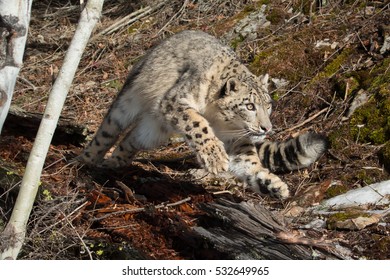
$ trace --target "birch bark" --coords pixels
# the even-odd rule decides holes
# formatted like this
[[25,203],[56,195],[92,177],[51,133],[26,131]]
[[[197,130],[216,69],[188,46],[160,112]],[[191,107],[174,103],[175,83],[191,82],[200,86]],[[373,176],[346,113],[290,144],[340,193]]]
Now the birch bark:
[[30,17],[32,0],[15,0],[11,1],[7,0],[0,0],[0,134],[10,106],[15,84],[19,71],[22,66],[22,62],[27,36]]

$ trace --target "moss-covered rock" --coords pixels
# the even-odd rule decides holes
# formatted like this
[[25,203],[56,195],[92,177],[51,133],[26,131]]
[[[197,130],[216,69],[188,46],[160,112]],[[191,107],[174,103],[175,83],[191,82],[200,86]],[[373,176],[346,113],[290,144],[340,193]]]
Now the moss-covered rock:
[[369,102],[360,108],[357,109],[350,119],[350,135],[357,141],[363,143],[384,144],[390,140],[390,71],[388,71],[390,63],[390,59],[386,58],[377,68],[375,68],[369,78],[370,84],[369,88],[367,90],[374,95]]
[[351,230],[360,230],[366,227],[376,223],[380,220],[376,215],[368,214],[364,212],[360,212],[353,209],[349,209],[346,211],[333,214],[329,217],[327,221],[327,225],[328,229],[332,229],[332,230],[336,229]]
[[343,98],[345,99],[350,96],[355,92],[361,87],[359,79],[355,76],[353,75],[349,75],[346,77],[342,77],[338,79],[337,79],[335,87],[336,91],[337,94],[339,98]]
[[365,105],[355,111],[350,121],[350,135],[357,141],[363,143],[382,144],[389,140],[390,132],[390,123],[388,119],[389,115],[384,114],[375,98]]

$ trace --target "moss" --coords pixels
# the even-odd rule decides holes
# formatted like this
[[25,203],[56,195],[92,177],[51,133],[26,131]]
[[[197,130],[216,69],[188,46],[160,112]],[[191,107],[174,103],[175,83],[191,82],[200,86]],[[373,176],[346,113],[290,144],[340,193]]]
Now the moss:
[[370,214],[360,212],[355,209],[348,209],[350,210],[344,212],[340,212],[330,215],[327,220],[327,228],[331,230],[338,228],[337,225],[337,223],[352,219],[355,219],[359,217],[370,217]]
[[277,91],[276,91],[272,93],[272,100],[277,101],[280,99],[280,93]]
[[340,142],[340,135],[348,135],[348,127],[342,126],[341,127],[333,129],[328,135],[328,140],[331,148],[336,150],[340,150],[344,148],[345,146],[345,142],[344,144],[341,140]]
[[105,260],[110,259],[116,260],[117,259],[141,259],[142,255],[135,249],[129,246],[126,242],[118,243],[108,243],[104,241],[95,240],[95,241],[92,240],[91,242],[87,243],[89,251],[95,255],[97,259],[101,259]]
[[349,219],[353,219],[359,217],[359,213],[353,211],[351,212],[340,212],[330,215],[328,219],[327,220],[327,228],[331,230],[337,228],[336,225],[338,222],[345,221]]
[[326,198],[331,198],[341,194],[345,193],[350,190],[349,188],[343,185],[336,185],[332,186],[327,190],[325,194],[326,194]]
[[335,58],[325,67],[323,71],[318,74],[318,78],[329,78],[336,74],[348,60],[348,59],[353,52],[353,50],[349,48],[346,48]]
[[389,90],[390,78],[390,71],[388,70],[390,66],[390,58],[385,58],[387,59],[384,59],[381,65],[375,69],[373,70],[372,75],[374,78],[371,85],[371,89],[383,90],[387,89],[387,93],[390,89]]
[[364,143],[382,144],[386,142],[389,138],[390,132],[390,126],[388,122],[388,115],[386,116],[378,106],[376,100],[371,100],[370,102],[363,106],[357,109],[352,116],[350,122],[350,135],[357,141]]
[[340,98],[345,98],[350,96],[360,88],[361,88],[360,82],[358,78],[356,76],[352,75],[348,75],[347,77],[342,76],[337,78],[336,81],[336,87],[335,85],[337,96]]
[[377,67],[372,71],[369,88],[367,90],[374,95],[369,102],[355,111],[350,121],[350,135],[356,140],[363,143],[368,142],[375,144],[384,144],[390,140],[390,71],[387,70],[390,66],[390,60],[388,57]]
[[258,2],[250,5],[245,6],[242,12],[243,13],[248,14],[256,11],[262,7],[263,5],[267,5],[271,3],[271,1],[269,0],[263,0],[259,1],[256,1]]
[[372,184],[378,181],[379,180],[378,177],[381,177],[381,171],[377,170],[363,170],[365,169],[358,171],[356,175],[357,179],[363,182],[368,185]]
[[275,41],[273,46],[262,50],[254,56],[252,61],[249,65],[250,70],[257,75],[268,71],[271,76],[275,76],[286,79],[292,83],[297,83],[303,79],[301,78],[311,76],[313,67],[316,67],[316,63],[311,59],[310,49],[306,48],[302,46],[301,38],[305,37],[305,33],[295,34],[299,38],[294,40],[289,36],[279,41]]

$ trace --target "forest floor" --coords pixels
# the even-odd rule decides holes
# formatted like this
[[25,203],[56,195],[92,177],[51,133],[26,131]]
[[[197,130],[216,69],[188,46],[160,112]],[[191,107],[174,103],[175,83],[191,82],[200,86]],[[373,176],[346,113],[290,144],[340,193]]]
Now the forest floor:
[[[229,258],[207,244],[189,245],[178,232],[202,224],[202,203],[221,197],[234,201],[256,201],[284,218],[287,228],[303,230],[306,237],[327,242],[344,248],[346,259],[390,259],[390,217],[386,214],[372,224],[360,229],[345,228],[337,223],[337,219],[346,220],[345,215],[366,215],[366,209],[349,209],[344,216],[314,214],[309,210],[325,199],[378,182],[389,180],[390,152],[390,52],[384,44],[390,33],[390,9],[388,1],[330,1],[325,7],[317,7],[314,1],[293,0],[289,1],[224,0],[208,1],[162,1],[144,0],[140,1],[106,1],[102,17],[83,57],[62,113],[64,120],[87,129],[88,139],[83,142],[57,137],[50,149],[41,179],[41,186],[28,227],[27,241],[21,254],[22,259],[208,259]],[[282,141],[306,131],[314,131],[327,135],[331,145],[329,151],[308,169],[279,175],[290,187],[292,197],[283,202],[245,190],[240,182],[218,178],[194,178],[193,173],[200,168],[185,143],[177,141],[153,151],[141,153],[131,167],[121,170],[101,170],[69,164],[69,160],[77,156],[96,130],[135,61],[164,38],[185,29],[202,30],[218,37],[233,48],[243,62],[256,74],[269,73],[274,82],[271,86],[272,96],[275,101],[272,117],[275,132],[270,139]],[[13,99],[13,104],[27,112],[42,113],[50,91],[76,27],[80,11],[78,1],[33,1],[31,23],[24,61]],[[0,165],[8,171],[0,180],[0,231],[9,218],[26,162],[33,143],[36,128],[24,128],[6,123],[0,141]],[[114,31],[110,28],[122,18],[139,10],[139,19]],[[351,105],[359,97],[366,99],[365,104],[352,113]],[[324,221],[323,227],[306,226],[313,220]],[[369,210],[383,210],[383,206],[370,205]],[[257,13],[263,9],[265,16],[260,18]],[[142,14],[150,6],[152,12]]]

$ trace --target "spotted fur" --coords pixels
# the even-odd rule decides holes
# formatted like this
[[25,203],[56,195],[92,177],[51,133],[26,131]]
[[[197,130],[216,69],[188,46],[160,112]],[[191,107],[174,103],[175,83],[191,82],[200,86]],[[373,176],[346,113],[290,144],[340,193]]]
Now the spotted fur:
[[[287,185],[263,165],[270,162],[265,156],[262,163],[258,154],[261,149],[255,144],[263,141],[267,133],[271,131],[272,125],[269,116],[271,112],[271,99],[268,93],[268,75],[258,77],[252,74],[237,58],[233,51],[208,34],[197,31],[183,31],[164,41],[149,52],[132,68],[125,83],[103,121],[94,138],[78,158],[82,162],[93,165],[101,165],[107,167],[118,167],[128,165],[139,150],[151,149],[166,142],[170,135],[175,132],[182,133],[197,156],[199,163],[210,172],[216,174],[230,170],[246,182],[254,191],[267,192],[282,199],[288,195]],[[110,157],[105,159],[106,152],[117,143],[116,148]],[[270,151],[273,146],[264,144],[263,153]]]

